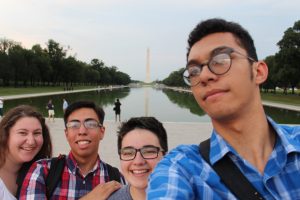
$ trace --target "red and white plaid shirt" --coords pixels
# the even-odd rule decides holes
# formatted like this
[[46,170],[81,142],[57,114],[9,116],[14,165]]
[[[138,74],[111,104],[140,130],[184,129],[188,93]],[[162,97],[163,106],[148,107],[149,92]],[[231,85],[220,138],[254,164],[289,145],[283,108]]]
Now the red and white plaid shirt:
[[[100,160],[99,156],[93,169],[84,177],[81,173],[76,161],[71,152],[66,158],[65,166],[62,175],[61,179],[57,185],[52,195],[51,199],[63,200],[72,199],[78,199],[90,192],[94,188],[99,184],[102,184],[109,181],[108,171],[107,170],[106,163]],[[34,163],[30,168],[24,180],[20,194],[20,200],[46,199],[46,186],[45,182],[50,168],[51,163],[51,159],[43,159]]]

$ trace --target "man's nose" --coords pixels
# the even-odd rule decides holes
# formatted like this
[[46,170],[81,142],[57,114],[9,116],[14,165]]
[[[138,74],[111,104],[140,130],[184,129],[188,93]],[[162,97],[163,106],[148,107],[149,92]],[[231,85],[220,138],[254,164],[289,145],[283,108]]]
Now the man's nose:
[[200,74],[199,75],[199,80],[200,84],[206,86],[209,81],[216,80],[218,76],[212,72],[211,71],[208,66],[209,65],[206,65],[202,67],[202,70]]
[[87,128],[85,127],[83,123],[81,123],[79,129],[79,133],[82,134],[87,132]]

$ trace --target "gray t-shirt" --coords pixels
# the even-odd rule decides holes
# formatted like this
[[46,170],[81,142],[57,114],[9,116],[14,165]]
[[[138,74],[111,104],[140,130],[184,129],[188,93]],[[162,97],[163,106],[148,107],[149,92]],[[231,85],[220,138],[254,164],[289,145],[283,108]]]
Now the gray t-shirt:
[[130,194],[130,186],[128,185],[124,185],[123,187],[112,194],[108,199],[109,200],[133,200]]

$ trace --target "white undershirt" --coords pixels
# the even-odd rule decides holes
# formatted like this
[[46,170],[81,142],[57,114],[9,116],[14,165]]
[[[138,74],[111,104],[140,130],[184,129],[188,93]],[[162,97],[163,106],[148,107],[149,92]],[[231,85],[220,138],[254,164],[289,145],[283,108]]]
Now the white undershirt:
[[10,192],[7,188],[5,184],[4,183],[0,177],[0,199],[3,200],[16,200],[16,199]]

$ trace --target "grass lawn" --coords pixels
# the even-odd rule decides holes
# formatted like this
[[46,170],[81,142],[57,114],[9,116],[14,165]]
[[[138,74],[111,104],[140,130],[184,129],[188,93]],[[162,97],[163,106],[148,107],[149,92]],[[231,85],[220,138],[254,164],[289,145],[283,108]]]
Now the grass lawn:
[[291,105],[295,105],[300,106],[300,95],[298,94],[293,94],[295,95],[289,94],[285,95],[281,93],[274,94],[268,93],[261,93],[262,95],[262,99],[266,101],[276,102],[277,103],[282,103]]
[[[18,88],[12,87],[0,87],[0,96],[6,96],[24,94],[42,93],[49,92],[53,92],[64,91],[64,89],[62,86],[56,87],[48,86],[50,87],[28,87],[24,88],[22,87]],[[87,89],[94,88],[97,86],[76,86],[72,89],[76,90],[83,89]]]

